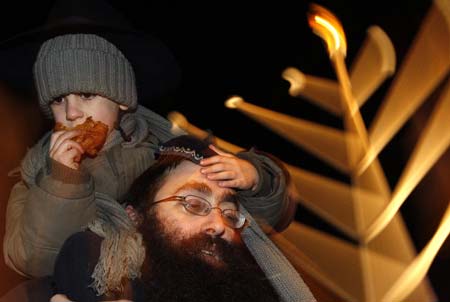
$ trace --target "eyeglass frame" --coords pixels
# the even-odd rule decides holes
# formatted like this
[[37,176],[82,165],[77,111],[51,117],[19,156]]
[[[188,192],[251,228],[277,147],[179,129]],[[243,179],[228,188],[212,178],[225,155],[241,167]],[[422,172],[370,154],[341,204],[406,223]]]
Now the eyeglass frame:
[[[225,224],[234,229],[239,229],[243,228],[248,225],[246,217],[239,210],[229,209],[222,209],[219,207],[213,207],[209,201],[202,197],[195,195],[189,194],[184,196],[178,195],[173,195],[157,201],[153,201],[150,205],[151,206],[164,202],[177,201],[181,203],[185,209],[185,210],[194,215],[199,216],[203,216],[203,217],[207,216],[211,213],[214,208],[220,210],[221,216],[225,218],[224,220]],[[195,212],[186,206],[190,204],[185,199],[190,196],[190,197],[194,197],[204,202],[209,206],[207,212],[203,215]],[[238,227],[229,224],[228,221],[224,215],[225,211],[230,211],[237,212],[239,219],[240,223]]]

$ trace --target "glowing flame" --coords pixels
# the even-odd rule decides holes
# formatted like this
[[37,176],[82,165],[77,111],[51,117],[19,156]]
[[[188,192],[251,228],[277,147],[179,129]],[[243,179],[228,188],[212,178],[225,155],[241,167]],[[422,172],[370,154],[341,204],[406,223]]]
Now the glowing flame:
[[338,19],[329,11],[323,7],[316,4],[311,5],[310,13],[308,13],[308,22],[314,33],[320,37],[326,42],[328,50],[330,57],[333,57],[336,51],[340,51],[345,58],[347,48],[345,34],[342,26]]
[[180,113],[176,111],[173,111],[169,113],[167,117],[172,123],[183,129],[188,125],[188,122],[185,116]]
[[304,74],[297,69],[292,67],[289,67],[284,70],[282,74],[283,78],[290,83],[289,93],[292,95],[299,95],[304,87],[305,85],[305,78]]
[[237,96],[234,96],[225,101],[225,105],[227,108],[234,109],[238,107],[239,105],[240,104],[244,102],[244,101],[241,97]]

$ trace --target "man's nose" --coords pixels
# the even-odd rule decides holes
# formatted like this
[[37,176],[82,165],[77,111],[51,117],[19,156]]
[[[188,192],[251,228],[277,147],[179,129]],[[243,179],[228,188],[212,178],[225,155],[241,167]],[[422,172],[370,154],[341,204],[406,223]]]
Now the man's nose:
[[79,107],[77,96],[73,94],[72,94],[65,96],[66,100],[65,104],[66,106],[66,119],[70,121],[74,121],[75,120],[83,117],[83,112]]
[[211,236],[219,237],[223,235],[225,231],[226,226],[224,222],[221,214],[221,210],[218,208],[213,208],[207,217],[206,215],[205,217],[206,221],[203,225],[203,231],[207,234]]

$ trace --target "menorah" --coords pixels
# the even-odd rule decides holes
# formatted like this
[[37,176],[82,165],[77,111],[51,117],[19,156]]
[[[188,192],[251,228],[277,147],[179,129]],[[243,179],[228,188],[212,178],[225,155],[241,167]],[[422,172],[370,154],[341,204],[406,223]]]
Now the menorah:
[[[450,206],[446,211],[435,233],[424,248],[417,253],[399,210],[417,186],[446,151],[450,143],[447,118],[450,114],[450,82],[445,82],[450,70],[450,1],[436,0],[430,8],[418,32],[369,128],[366,128],[360,109],[389,76],[394,75],[396,61],[394,48],[387,34],[378,26],[370,27],[364,42],[348,71],[345,62],[347,47],[344,29],[337,18],[324,7],[312,4],[308,17],[308,22],[314,33],[324,40],[337,80],[332,80],[303,73],[295,67],[287,67],[281,76],[290,83],[289,94],[294,97],[311,102],[329,113],[342,118],[344,130],[330,127],[267,109],[248,102],[237,95],[224,102],[226,106],[237,110],[350,177],[350,184],[287,164],[298,193],[298,202],[353,239],[355,243],[348,242],[298,222],[293,222],[287,230],[280,234],[272,235],[273,239],[295,266],[299,267],[337,295],[348,301],[435,301],[435,296],[426,277],[427,272],[450,231]],[[445,85],[393,190],[389,186],[378,156],[415,112],[441,84]],[[175,125],[200,138],[210,134],[190,123],[181,113],[171,112],[168,117]],[[232,153],[244,149],[217,137],[218,146]]]

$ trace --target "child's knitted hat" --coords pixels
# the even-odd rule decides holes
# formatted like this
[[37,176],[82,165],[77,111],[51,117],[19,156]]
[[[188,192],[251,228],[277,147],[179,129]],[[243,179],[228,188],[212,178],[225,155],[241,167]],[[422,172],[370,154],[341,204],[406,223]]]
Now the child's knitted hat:
[[119,104],[126,105],[131,111],[137,107],[137,96],[134,71],[126,57],[112,44],[103,38],[92,34],[68,34],[53,38],[45,42],[41,47],[34,65],[34,78],[41,108],[47,116],[52,116],[49,104],[56,98],[72,93],[89,93],[101,95]]

